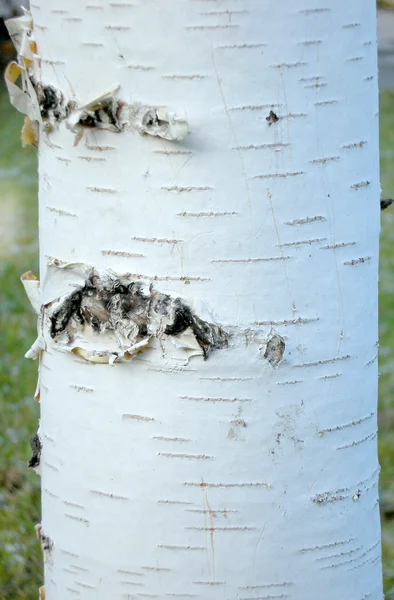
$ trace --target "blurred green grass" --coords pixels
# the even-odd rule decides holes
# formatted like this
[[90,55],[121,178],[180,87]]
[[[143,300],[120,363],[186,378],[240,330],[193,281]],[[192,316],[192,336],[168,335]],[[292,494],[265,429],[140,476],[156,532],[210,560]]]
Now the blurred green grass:
[[377,0],[377,7],[380,9],[393,10],[394,8],[394,0]]
[[30,269],[37,271],[38,265],[37,224],[37,160],[35,151],[22,150],[20,140],[20,132],[23,120],[9,104],[7,94],[0,85],[0,112],[2,119],[0,146],[0,334],[1,342],[0,365],[0,411],[1,417],[0,458],[0,600],[31,600],[39,595],[37,589],[42,579],[42,563],[41,552],[34,530],[34,525],[40,521],[40,483],[37,475],[27,469],[26,463],[30,454],[29,440],[37,427],[39,410],[33,398],[38,365],[22,357],[35,338],[35,319],[17,276]]
[[[29,269],[38,272],[37,227],[37,162],[35,150],[21,148],[20,135],[23,120],[9,104],[4,88],[0,85],[0,112],[3,116],[0,149],[0,329],[2,342],[0,360],[0,412],[2,418],[0,448],[0,600],[31,600],[37,597],[37,589],[42,583],[42,559],[39,544],[35,537],[34,526],[40,519],[40,502],[39,479],[35,473],[28,471],[26,463],[30,455],[29,439],[36,429],[38,421],[38,407],[33,399],[37,370],[36,363],[23,359],[23,355],[35,338],[35,321],[18,276]],[[380,350],[379,419],[380,423],[379,450],[381,467],[381,496],[386,515],[382,514],[384,572],[386,600],[394,600],[394,505],[394,207],[382,213],[380,284]],[[394,197],[394,93],[385,92],[380,100],[381,166],[381,181],[384,197]]]
[[[382,223],[380,249],[380,283],[379,288],[380,310],[379,325],[380,333],[379,366],[380,375],[379,384],[379,458],[381,466],[380,490],[381,504],[384,509],[382,514],[383,554],[386,600],[394,600],[394,415],[394,211],[389,209],[382,213]],[[394,92],[385,92],[380,99],[380,122],[381,182],[384,198],[394,198]]]

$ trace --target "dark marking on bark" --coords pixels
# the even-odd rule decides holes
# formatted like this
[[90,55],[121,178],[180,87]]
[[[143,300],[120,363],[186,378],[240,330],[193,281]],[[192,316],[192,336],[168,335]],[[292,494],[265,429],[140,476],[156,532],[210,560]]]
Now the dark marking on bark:
[[120,121],[120,112],[124,104],[110,94],[100,98],[95,102],[80,108],[75,101],[69,101],[67,102],[62,92],[51,85],[44,85],[31,77],[30,79],[33,87],[36,93],[42,119],[53,124],[61,121],[70,116],[73,111],[80,111],[79,119],[72,127],[83,128],[103,128],[118,132],[122,130],[122,125]]
[[393,199],[385,199],[381,200],[380,201],[380,206],[381,210],[384,210],[388,208],[394,201]]
[[264,354],[264,358],[270,363],[273,368],[277,368],[281,361],[282,361],[285,350],[285,343],[283,338],[278,334],[274,334],[268,341],[265,350]]
[[269,114],[266,118],[266,120],[270,126],[275,123],[279,121],[279,118],[276,113],[272,110],[270,110]]
[[43,533],[41,533],[41,547],[44,553],[46,551],[51,551],[51,550],[53,546],[53,542],[51,538]]
[[155,110],[151,109],[152,110],[147,111],[143,118],[142,119],[142,126],[145,128],[147,132],[155,127],[164,127],[168,124],[167,123],[159,118],[159,116]]
[[32,455],[28,463],[28,468],[34,468],[39,466],[42,447],[42,444],[38,433],[35,433],[30,440],[30,444],[32,451]]
[[40,541],[42,550],[43,552],[47,551],[48,552],[52,550],[54,543],[53,545],[53,540],[43,532],[42,524],[41,523],[35,526],[37,537],[37,539]]
[[117,132],[121,131],[122,127],[120,120],[120,113],[123,105],[119,100],[109,95],[108,97],[99,101],[94,105],[84,110],[83,114],[79,120],[78,125],[85,128],[101,128],[110,129]]
[[44,121],[59,122],[70,114],[77,106],[75,102],[71,102],[66,103],[62,92],[50,85],[45,85],[40,82],[35,81],[34,76],[29,79],[36,93],[41,116]]
[[202,349],[206,358],[211,350],[215,348],[223,348],[228,346],[228,336],[221,328],[213,324],[205,322],[192,312],[190,308],[181,300],[177,298],[173,301],[168,295],[167,297],[172,303],[173,316],[172,323],[167,326],[164,332],[165,334],[175,336],[183,332],[190,327],[198,343]]
[[57,93],[55,88],[49,85],[45,86],[41,84],[36,84],[35,87],[40,108],[40,112],[43,119],[47,119],[51,110],[55,117],[58,108],[62,100],[62,96]]
[[74,293],[65,300],[62,306],[62,308],[55,312],[50,318],[51,322],[51,335],[53,338],[64,330],[69,322],[72,316],[75,315],[77,319],[81,322],[80,312],[82,295],[80,291]]
[[50,315],[50,333],[53,340],[65,332],[71,340],[74,329],[89,325],[97,333],[111,331],[126,338],[133,345],[152,335],[178,336],[190,328],[203,353],[205,359],[213,349],[228,347],[228,334],[218,326],[203,320],[180,298],[174,298],[158,291],[151,285],[148,293],[144,292],[142,283],[109,277],[101,278],[93,269],[84,285],[64,299],[61,304]]

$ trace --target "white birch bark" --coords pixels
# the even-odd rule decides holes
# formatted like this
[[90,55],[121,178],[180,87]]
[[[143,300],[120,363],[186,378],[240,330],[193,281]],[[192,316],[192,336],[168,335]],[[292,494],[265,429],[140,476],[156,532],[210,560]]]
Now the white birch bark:
[[[229,347],[184,361],[182,348],[176,358],[159,346],[119,364],[94,364],[60,350],[46,328],[41,373],[42,505],[43,529],[54,545],[45,554],[46,600],[167,598],[217,600],[319,599],[374,600],[382,599],[376,437],[377,366],[377,281],[379,214],[376,21],[374,2],[365,0],[297,2],[260,0],[36,1],[32,7],[42,80],[81,105],[119,85],[118,98],[130,105],[162,106],[188,121],[189,133],[182,142],[173,142],[125,129],[121,133],[87,128],[80,142],[63,122],[48,135],[41,133],[39,146],[41,287],[42,299],[50,296],[49,257],[131,275],[189,303],[201,317],[203,304],[213,316],[208,319],[232,334]],[[276,368],[267,361],[267,340],[280,335],[286,343],[283,358]],[[266,120],[271,109],[280,119],[272,124]]]

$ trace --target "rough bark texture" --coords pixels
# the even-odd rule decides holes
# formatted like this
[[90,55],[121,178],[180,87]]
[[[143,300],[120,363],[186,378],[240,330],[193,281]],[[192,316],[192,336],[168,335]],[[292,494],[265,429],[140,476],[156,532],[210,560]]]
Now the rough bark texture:
[[[39,144],[40,190],[41,301],[45,306],[41,366],[41,462],[45,543],[46,600],[167,598],[215,600],[315,599],[378,600],[382,599],[376,437],[377,361],[377,282],[379,211],[376,22],[374,3],[366,0],[302,2],[257,0],[38,1],[32,7],[43,84],[60,92],[75,116],[67,122],[66,112],[42,130]],[[179,301],[202,320],[229,336],[227,347],[215,348],[204,361],[204,353],[178,342],[179,329],[155,329],[145,352],[110,360],[114,365],[95,363],[69,351],[49,334],[55,301],[86,292],[86,279],[74,280],[66,263],[80,263],[137,282]],[[118,132],[107,101],[90,103],[118,86],[116,98],[138,120],[138,106],[153,107],[139,129],[130,117]],[[79,327],[100,330],[94,306],[81,302],[77,310]],[[169,116],[171,112],[188,122],[189,133],[181,140]],[[75,115],[76,108],[88,105],[89,111]]]

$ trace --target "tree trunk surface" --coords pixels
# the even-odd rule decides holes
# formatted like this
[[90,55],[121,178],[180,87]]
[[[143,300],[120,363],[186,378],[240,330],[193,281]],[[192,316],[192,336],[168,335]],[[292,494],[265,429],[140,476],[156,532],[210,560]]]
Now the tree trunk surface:
[[[32,10],[42,84],[59,92],[58,103],[72,102],[61,118],[40,104],[42,123],[39,144],[40,264],[43,350],[40,361],[42,503],[46,600],[174,599],[231,600],[309,599],[378,600],[382,599],[377,447],[377,312],[379,197],[376,19],[374,3],[366,0],[313,2],[250,0],[35,1]],[[100,310],[85,299],[106,297],[105,315],[126,298],[123,283],[129,285],[128,307],[145,301],[145,320],[128,339],[134,342],[123,354],[112,349],[128,336],[127,318],[111,327],[94,322]],[[109,94],[121,102],[115,109],[99,99]],[[79,327],[79,343],[72,342]]]

